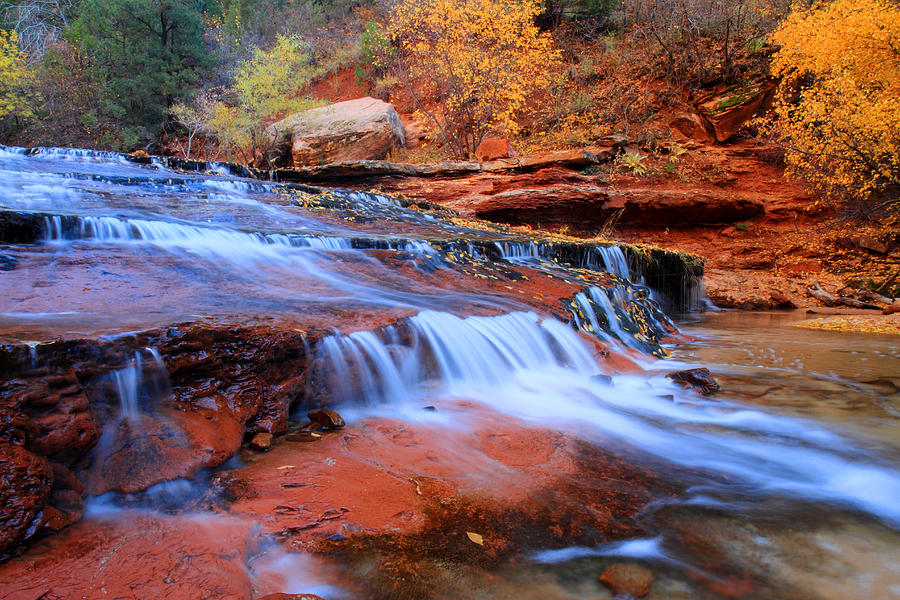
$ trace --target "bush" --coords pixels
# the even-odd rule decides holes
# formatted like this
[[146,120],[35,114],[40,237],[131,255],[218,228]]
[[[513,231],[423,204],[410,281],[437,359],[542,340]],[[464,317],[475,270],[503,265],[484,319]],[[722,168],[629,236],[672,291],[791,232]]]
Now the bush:
[[818,8],[792,13],[772,36],[780,48],[772,63],[772,74],[782,78],[781,91],[775,107],[775,116],[770,128],[783,140],[788,175],[808,181],[829,198],[844,202],[861,216],[900,212],[900,102],[900,53],[900,8],[885,0],[837,0]]

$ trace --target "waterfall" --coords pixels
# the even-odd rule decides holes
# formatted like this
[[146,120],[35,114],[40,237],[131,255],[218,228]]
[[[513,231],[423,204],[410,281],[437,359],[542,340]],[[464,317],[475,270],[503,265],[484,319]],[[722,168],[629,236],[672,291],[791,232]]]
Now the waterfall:
[[588,348],[572,328],[552,318],[541,318],[534,313],[513,313],[492,317],[461,317],[437,311],[423,311],[401,323],[378,332],[362,331],[343,336],[331,336],[321,341],[316,354],[316,371],[311,378],[324,388],[313,393],[325,391],[336,401],[355,401],[369,404],[409,400],[426,386],[436,382],[450,391],[471,385],[494,385],[523,370],[543,368],[551,364],[585,373],[596,373],[597,367]]
[[[115,384],[119,399],[119,415],[123,420],[138,421],[145,410],[168,396],[170,392],[170,384],[166,367],[158,351],[154,348],[149,347],[137,351],[127,365],[112,372],[111,377]],[[149,355],[149,362],[144,360],[144,353]]]

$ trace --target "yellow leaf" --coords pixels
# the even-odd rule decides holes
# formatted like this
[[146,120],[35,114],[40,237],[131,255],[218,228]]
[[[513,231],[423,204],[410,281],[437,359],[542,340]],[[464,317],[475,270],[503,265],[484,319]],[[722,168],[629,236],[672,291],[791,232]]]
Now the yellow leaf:
[[483,537],[479,534],[471,532],[466,532],[467,537],[474,543],[483,546],[484,542]]

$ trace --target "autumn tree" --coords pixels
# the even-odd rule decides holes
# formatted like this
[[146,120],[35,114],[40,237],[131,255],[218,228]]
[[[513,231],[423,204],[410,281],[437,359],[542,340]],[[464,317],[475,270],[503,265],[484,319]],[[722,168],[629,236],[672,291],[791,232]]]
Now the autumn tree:
[[203,126],[215,137],[224,153],[231,158],[258,165],[271,167],[275,158],[273,153],[278,136],[269,131],[271,124],[284,115],[318,105],[318,103],[300,95],[298,90],[305,86],[316,73],[302,47],[301,41],[294,37],[280,35],[275,45],[269,50],[255,49],[251,57],[239,64],[235,72],[233,86],[219,93],[217,100],[211,100],[209,94],[200,94],[192,105],[176,105],[175,112],[182,124],[191,132]]
[[0,123],[11,116],[26,118],[32,115],[25,89],[28,78],[28,72],[24,60],[24,56],[17,47],[17,33],[0,30]]
[[[427,115],[444,140],[458,157],[470,157],[487,134],[494,131],[515,134],[519,127],[516,119],[529,97],[549,88],[559,55],[550,36],[540,32],[534,23],[541,8],[535,0],[404,0],[394,8],[386,30],[399,51],[397,58],[402,78],[417,95],[419,109]],[[428,108],[431,100],[439,107],[436,111]]]
[[808,181],[831,198],[855,200],[853,206],[871,215],[886,211],[900,211],[900,63],[900,7],[886,0],[836,0],[792,13],[774,34],[773,39],[780,47],[772,63],[772,74],[782,78],[781,93],[775,108],[774,131],[780,135],[785,147],[788,174]]

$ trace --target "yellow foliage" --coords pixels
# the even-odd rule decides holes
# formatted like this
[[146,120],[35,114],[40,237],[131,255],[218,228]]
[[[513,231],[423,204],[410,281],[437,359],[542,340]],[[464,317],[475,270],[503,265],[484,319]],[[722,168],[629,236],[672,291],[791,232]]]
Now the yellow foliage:
[[782,92],[776,104],[773,128],[785,141],[787,170],[790,175],[810,181],[830,197],[864,201],[880,201],[883,207],[898,207],[896,198],[885,200],[883,193],[900,184],[900,7],[886,0],[836,0],[830,3],[818,3],[812,9],[794,11],[773,34],[773,40],[780,48],[772,62],[772,74],[783,78]]
[[17,47],[17,34],[13,31],[0,30],[0,119],[12,114],[17,114],[23,117],[28,117],[32,114],[27,102],[23,89],[28,80],[29,74],[25,64],[24,57]]
[[536,0],[403,0],[394,10],[387,27],[388,33],[397,45],[408,83],[438,103],[441,114],[427,113],[459,156],[471,156],[482,139],[492,131],[514,135],[518,129],[517,115],[531,95],[548,88],[560,55],[549,35],[543,34],[533,24],[540,7]]
[[811,329],[825,330],[830,331],[900,335],[900,320],[889,316],[866,317],[862,316],[842,316],[838,317],[826,317],[798,322],[795,326]]

